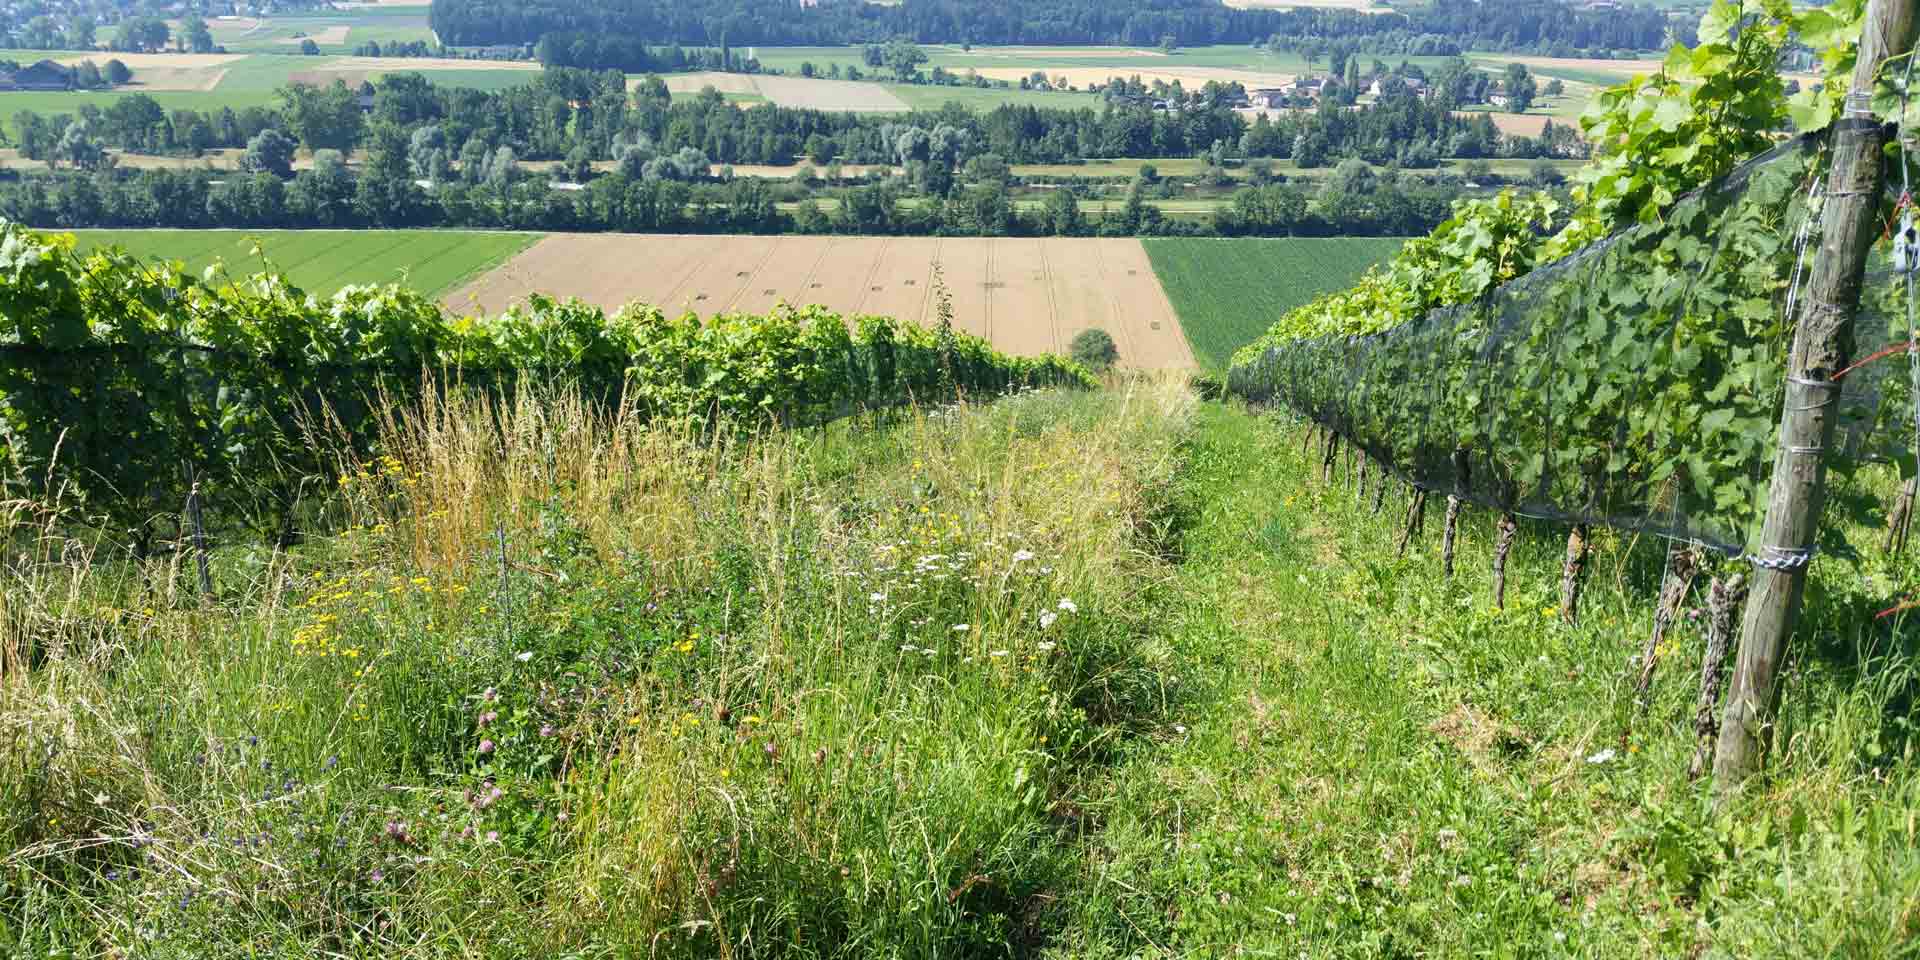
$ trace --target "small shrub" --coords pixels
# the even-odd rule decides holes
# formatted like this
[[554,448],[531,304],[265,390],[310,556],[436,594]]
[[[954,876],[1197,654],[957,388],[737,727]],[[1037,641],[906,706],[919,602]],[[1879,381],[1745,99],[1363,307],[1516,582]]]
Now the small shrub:
[[1118,361],[1118,350],[1113,338],[1101,328],[1090,328],[1076,335],[1069,346],[1072,359],[1093,370],[1105,370],[1110,368]]

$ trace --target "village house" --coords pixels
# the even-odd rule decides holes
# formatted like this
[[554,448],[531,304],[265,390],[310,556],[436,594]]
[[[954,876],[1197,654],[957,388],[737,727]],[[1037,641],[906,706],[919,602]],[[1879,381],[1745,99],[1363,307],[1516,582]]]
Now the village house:
[[70,91],[74,84],[74,70],[49,60],[44,59],[31,65],[9,73],[0,73],[0,91]]
[[1248,91],[1248,98],[1250,106],[1271,109],[1284,108],[1287,104],[1290,94],[1285,88],[1259,88]]

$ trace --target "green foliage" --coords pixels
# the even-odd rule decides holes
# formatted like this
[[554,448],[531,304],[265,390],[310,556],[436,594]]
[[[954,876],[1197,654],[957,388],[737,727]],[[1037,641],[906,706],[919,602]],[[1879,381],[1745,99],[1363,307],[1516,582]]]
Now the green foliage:
[[[1791,120],[1804,130],[1828,124],[1843,92],[1862,5],[1856,1],[1801,14],[1781,0],[1720,1],[1707,10],[1696,47],[1674,47],[1660,71],[1603,92],[1582,122],[1597,154],[1576,178],[1575,209],[1562,227],[1555,202],[1543,195],[1456,204],[1457,215],[1352,289],[1294,311],[1235,359],[1234,387],[1255,396],[1279,396],[1381,453],[1395,468],[1435,483],[1458,483],[1455,455],[1467,457],[1476,493],[1490,501],[1688,531],[1728,548],[1744,545],[1758,514],[1787,330],[1782,308],[1795,260],[1790,228],[1812,212],[1795,208],[1796,188],[1817,168],[1810,144],[1724,189],[1709,190],[1739,164],[1774,146],[1774,134]],[[1820,49],[1828,73],[1825,88],[1788,102],[1776,65],[1795,41]],[[1502,286],[1626,226],[1628,230],[1558,273],[1506,291]]]
[[602,404],[632,404],[648,417],[696,422],[819,423],[866,409],[949,397],[945,382],[973,394],[993,394],[1030,385],[1090,383],[1085,370],[1056,358],[1009,358],[972,335],[935,333],[882,318],[864,318],[850,335],[846,319],[820,308],[778,309],[765,316],[667,317],[656,309],[633,304],[610,318],[596,307],[536,297],[498,317],[447,318],[432,300],[399,286],[345,286],[327,300],[308,296],[278,273],[261,273],[239,280],[192,277],[177,264],[146,265],[117,250],[77,256],[71,236],[48,237],[0,224],[0,345],[11,361],[0,367],[0,478],[32,496],[62,490],[143,544],[152,535],[150,518],[175,513],[185,485],[198,478],[219,506],[286,536],[309,486],[332,473],[314,433],[333,434],[341,447],[365,450],[379,424],[376,411],[416,399],[431,379],[504,390],[525,379],[571,381]]
[[[1864,11],[1863,0],[1854,0],[1797,12],[1784,0],[1750,0],[1745,7],[1733,0],[1719,0],[1705,14],[1694,47],[1675,45],[1659,71],[1601,92],[1581,118],[1582,129],[1595,146],[1593,162],[1576,176],[1577,215],[1556,247],[1556,254],[1568,253],[1624,224],[1652,222],[1682,194],[1707,184],[1773,145],[1771,134],[1791,123],[1803,132],[1823,129],[1836,115],[1852,66],[1852,49]],[[1810,84],[1789,102],[1777,68],[1780,56],[1794,42],[1823,51],[1825,84]]]
[[1072,339],[1069,349],[1069,356],[1076,362],[1093,370],[1102,371],[1109,369],[1119,360],[1118,348],[1110,334],[1099,328],[1089,328],[1080,332]]
[[1806,213],[1793,203],[1808,157],[1795,153],[1755,171],[1742,189],[1698,194],[1668,211],[1666,223],[1631,230],[1574,263],[1528,279],[1524,289],[1499,287],[1528,271],[1541,248],[1546,204],[1490,204],[1467,210],[1433,238],[1412,242],[1389,270],[1369,276],[1356,291],[1304,308],[1240,357],[1233,388],[1248,396],[1276,396],[1364,442],[1395,470],[1424,482],[1450,483],[1456,449],[1470,458],[1471,489],[1482,501],[1681,530],[1724,547],[1742,547],[1759,516],[1788,327],[1780,309],[1794,257],[1793,228]]
[[[1715,812],[1708,784],[1686,780],[1703,628],[1684,616],[1670,634],[1645,716],[1626,739],[1605,719],[1632,694],[1619,682],[1621,661],[1645,640],[1666,544],[1598,531],[1579,626],[1559,622],[1555,609],[1564,531],[1525,521],[1511,560],[1508,610],[1489,609],[1490,569],[1482,558],[1441,579],[1435,517],[1404,559],[1393,559],[1407,504],[1396,492],[1377,515],[1343,483],[1318,483],[1318,456],[1303,456],[1299,428],[1228,407],[1202,407],[1175,498],[1188,527],[1172,591],[1183,598],[1169,644],[1189,671],[1180,687],[1197,696],[1161,741],[1133,752],[1088,806],[1104,812],[1102,828],[1085,840],[1096,890],[1063,898],[1072,920],[1053,942],[1058,957],[1135,956],[1150,942],[1166,955],[1367,958],[1411,956],[1718,957],[1902,957],[1916,932],[1908,909],[1920,862],[1906,826],[1920,792],[1911,733],[1912,628],[1872,622],[1874,583],[1911,581],[1915,559],[1824,560],[1811,572],[1814,652],[1805,649],[1765,784]],[[1485,558],[1494,540],[1494,516],[1468,509],[1459,526],[1460,557]],[[1863,513],[1838,508],[1827,515],[1853,539],[1873,536]],[[1872,486],[1843,484],[1835,503],[1885,495],[1885,476]]]

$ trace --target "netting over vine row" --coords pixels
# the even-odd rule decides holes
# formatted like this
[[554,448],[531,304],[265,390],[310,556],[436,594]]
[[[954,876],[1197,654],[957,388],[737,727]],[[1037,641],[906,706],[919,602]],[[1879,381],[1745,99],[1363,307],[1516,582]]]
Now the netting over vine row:
[[[1681,199],[1662,223],[1633,228],[1511,282],[1476,302],[1438,310],[1378,335],[1304,339],[1270,347],[1230,371],[1229,389],[1249,399],[1278,401],[1339,434],[1418,487],[1523,515],[1652,531],[1734,554],[1747,546],[1763,513],[1791,335],[1791,304],[1817,246],[1817,204],[1808,193],[1820,141],[1800,137],[1744,165],[1716,186]],[[1913,434],[1904,359],[1873,365],[1848,378],[1840,416],[1846,445],[1854,457],[1911,448]],[[1890,329],[1906,340],[1905,294],[1883,275],[1869,278],[1859,323],[1860,355],[1887,341]]]

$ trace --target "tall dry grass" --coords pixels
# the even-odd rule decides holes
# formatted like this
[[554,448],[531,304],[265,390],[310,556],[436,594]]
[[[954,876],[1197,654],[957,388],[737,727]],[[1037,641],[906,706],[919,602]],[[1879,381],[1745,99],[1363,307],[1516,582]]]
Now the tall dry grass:
[[1192,396],[1178,380],[1141,381],[1101,394],[1047,393],[912,414],[891,428],[700,436],[533,388],[503,399],[451,394],[387,416],[376,455],[340,454],[333,513],[346,528],[286,552],[229,545],[215,555],[217,596],[198,598],[180,558],[139,565],[22,505],[0,519],[27,555],[7,565],[0,609],[0,736],[1,944],[20,950],[330,953],[366,956],[591,952],[740,956],[988,953],[1041,931],[1071,872],[1077,817],[1062,811],[1070,783],[1137,719],[1160,708],[1146,597],[1163,574],[1156,537]]

